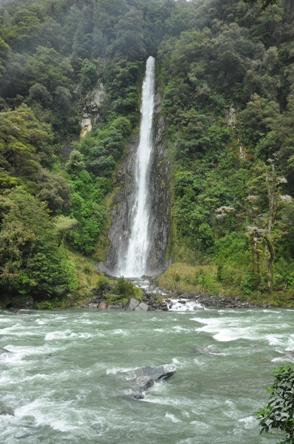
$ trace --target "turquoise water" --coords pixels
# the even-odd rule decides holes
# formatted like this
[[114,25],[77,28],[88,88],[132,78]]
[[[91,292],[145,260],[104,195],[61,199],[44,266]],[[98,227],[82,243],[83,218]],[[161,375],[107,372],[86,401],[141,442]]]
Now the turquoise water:
[[[0,312],[0,409],[13,411],[14,415],[0,415],[0,442],[11,444],[59,443],[140,444],[209,444],[213,443],[236,444],[276,443],[279,437],[271,435],[259,435],[258,423],[255,418],[256,411],[268,401],[267,387],[272,381],[272,368],[294,359],[290,351],[294,349],[293,311],[287,310],[207,310],[192,312],[149,312],[145,313],[109,311],[40,311]],[[123,371],[146,365],[159,365],[174,362],[177,366],[177,373],[166,382],[158,383],[147,392],[144,400],[136,401],[125,397],[123,390],[127,384]]]

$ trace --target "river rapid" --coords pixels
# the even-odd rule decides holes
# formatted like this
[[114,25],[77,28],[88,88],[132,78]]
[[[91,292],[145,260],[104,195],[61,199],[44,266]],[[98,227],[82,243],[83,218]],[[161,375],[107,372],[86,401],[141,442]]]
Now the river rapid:
[[[260,435],[255,413],[268,399],[267,387],[273,380],[272,371],[276,366],[293,361],[294,338],[293,327],[293,310],[279,310],[250,309],[246,310],[212,310],[156,312],[128,312],[109,310],[101,312],[94,310],[35,311],[0,311],[0,413],[0,442],[7,444],[60,444],[64,443],[77,444],[97,443],[102,444],[209,444],[213,443],[232,444],[277,443],[278,435]],[[122,372],[142,366],[166,364],[175,363],[178,371],[168,381],[157,383],[147,391],[144,399],[139,401],[126,397],[123,390],[126,382]]]

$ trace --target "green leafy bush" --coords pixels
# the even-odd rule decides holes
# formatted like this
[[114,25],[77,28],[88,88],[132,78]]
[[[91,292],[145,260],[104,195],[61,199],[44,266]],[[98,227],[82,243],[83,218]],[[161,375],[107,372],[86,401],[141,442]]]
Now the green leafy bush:
[[67,289],[75,286],[75,272],[65,253],[58,248],[58,243],[53,222],[50,218],[45,205],[19,187],[7,195],[3,202],[9,209],[3,217],[1,222],[0,239],[0,258],[1,288],[2,292],[11,292],[36,296],[41,294],[51,297],[60,293],[60,288]]
[[275,378],[273,385],[269,387],[270,397],[268,404],[259,410],[257,414],[261,428],[261,432],[268,432],[272,430],[277,430],[283,432],[285,436],[284,440],[279,442],[279,444],[294,444],[294,389],[293,391],[294,383],[294,366],[291,364],[287,364],[274,370],[273,374]]
[[129,297],[139,298],[141,297],[141,293],[139,289],[130,282],[126,281],[124,277],[120,277],[117,281],[115,287],[118,293],[124,297],[131,298]]

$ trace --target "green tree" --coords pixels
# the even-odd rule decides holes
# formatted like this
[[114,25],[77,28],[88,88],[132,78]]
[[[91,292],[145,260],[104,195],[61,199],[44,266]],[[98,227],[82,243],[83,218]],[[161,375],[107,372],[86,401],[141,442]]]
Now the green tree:
[[261,432],[268,432],[272,430],[277,430],[282,432],[286,435],[283,441],[279,441],[279,444],[294,444],[294,366],[291,364],[287,364],[274,370],[273,374],[275,378],[273,385],[269,387],[270,397],[268,404],[259,410],[257,414],[261,428]]
[[268,7],[275,4],[280,3],[281,0],[242,0],[246,3],[252,4],[259,3],[260,3],[261,7],[261,9],[265,10]]
[[66,240],[76,249],[87,255],[90,255],[94,253],[97,240],[105,221],[105,217],[106,217],[104,204],[102,200],[103,194],[99,186],[96,186],[92,176],[84,169],[71,171],[71,180],[72,194],[71,198],[72,202],[71,211],[72,218],[76,219],[77,223],[75,230],[69,230],[66,234]]
[[41,201],[46,202],[48,207],[53,213],[57,213],[57,212],[70,206],[71,203],[70,198],[70,188],[68,183],[62,173],[54,173],[47,170],[43,168],[40,168],[37,174],[36,181],[39,187],[38,197]]
[[56,229],[58,233],[59,240],[58,241],[58,246],[59,248],[61,244],[67,231],[76,227],[77,223],[76,219],[75,219],[61,215],[56,217],[54,221]]
[[11,46],[15,46],[19,49],[26,49],[27,46],[34,42],[38,35],[40,31],[40,23],[41,19],[40,15],[40,7],[37,5],[33,6],[31,5],[27,8],[17,8],[15,11],[12,24],[4,28],[2,32],[6,42]]
[[81,152],[77,150],[73,150],[70,155],[70,157],[65,166],[66,171],[70,174],[74,175],[81,171],[85,169],[84,157],[82,153]]
[[60,53],[59,53],[52,48],[38,46],[36,53],[28,57],[25,64],[25,72],[26,80],[29,86],[33,85],[37,82],[43,85],[50,93],[60,86],[68,87],[71,83],[70,76],[72,73],[72,68],[66,59],[65,61]]
[[253,274],[257,287],[260,280],[259,274],[260,268],[260,255],[263,244],[263,254],[266,265],[266,272],[267,290],[269,294],[273,294],[274,282],[275,245],[282,236],[284,227],[280,216],[282,210],[285,205],[291,204],[292,200],[290,196],[282,195],[282,186],[286,183],[286,179],[278,174],[275,168],[273,161],[271,161],[269,166],[261,162],[254,168],[251,181],[249,183],[249,194],[244,205],[239,203],[239,207],[243,208],[243,216],[247,217],[249,224],[247,228],[253,255]]
[[4,65],[4,61],[9,50],[10,49],[8,44],[4,41],[2,37],[0,35],[0,73],[2,73],[5,69]]
[[37,82],[32,86],[30,87],[28,101],[29,103],[35,101],[39,102],[42,106],[49,106],[52,102],[52,97],[46,87]]
[[82,67],[80,73],[80,80],[84,91],[88,91],[92,86],[93,88],[98,79],[97,71],[96,67],[93,63],[86,59],[84,59]]
[[143,13],[139,10],[134,7],[129,9],[129,10],[125,15],[121,17],[116,27],[116,38],[112,46],[112,50],[115,56],[119,58],[125,58],[129,60],[139,60],[146,56],[146,49],[144,43],[143,20]]
[[34,181],[42,163],[45,167],[52,163],[52,158],[53,150],[52,146],[53,136],[50,126],[37,120],[32,111],[28,106],[22,104],[21,106],[12,111],[7,111],[0,113],[0,164],[4,175],[15,176],[27,181]]
[[17,188],[2,199],[2,217],[0,235],[0,285],[2,293],[17,294],[30,294],[34,296],[52,297],[67,289],[69,284],[69,277],[66,271],[68,260],[64,252],[59,249],[54,226],[45,204],[40,202],[22,189]]
[[[279,106],[277,102],[262,97],[257,94],[253,94],[250,101],[247,104],[246,109],[241,112],[240,116],[242,124],[242,141],[248,146],[254,148],[259,151],[263,151],[259,148],[259,143],[264,144],[263,140],[274,127],[275,122],[279,117]],[[265,155],[270,155],[268,151]]]

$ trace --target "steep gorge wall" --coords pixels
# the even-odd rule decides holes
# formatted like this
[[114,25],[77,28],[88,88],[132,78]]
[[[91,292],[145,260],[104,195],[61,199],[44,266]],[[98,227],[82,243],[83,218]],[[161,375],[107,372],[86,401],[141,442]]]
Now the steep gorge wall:
[[134,204],[134,181],[135,167],[136,151],[139,139],[139,133],[138,135],[133,136],[128,146],[128,150],[116,175],[115,187],[117,191],[113,199],[111,213],[111,223],[108,235],[110,243],[106,258],[106,263],[107,271],[110,273],[116,274],[116,267],[118,262],[118,258],[121,253],[127,249],[128,241],[130,234],[130,228],[131,222],[130,220],[131,210]]
[[[154,274],[162,271],[167,263],[166,252],[167,252],[170,229],[170,185],[169,162],[166,150],[164,144],[164,137],[165,125],[163,116],[159,117],[155,115],[154,122],[154,145],[150,179],[150,193],[151,197],[150,208],[149,228],[151,234],[147,262],[147,274]],[[108,235],[110,242],[110,246],[107,253],[106,263],[107,271],[116,275],[116,268],[119,256],[126,251],[130,234],[131,224],[131,210],[134,204],[134,189],[135,185],[134,181],[136,152],[139,140],[139,133],[130,140],[127,152],[117,173],[116,178],[116,186],[118,190],[114,198],[111,213],[111,224]],[[157,93],[155,113],[160,110],[160,97]]]
[[167,252],[168,245],[171,226],[170,209],[170,175],[169,160],[164,143],[165,122],[163,115],[157,119],[154,132],[155,136],[154,143],[154,154],[151,171],[150,183],[152,200],[151,201],[151,207],[149,223],[149,228],[152,235],[147,262],[147,268],[150,273],[160,271],[166,266],[168,261]]

